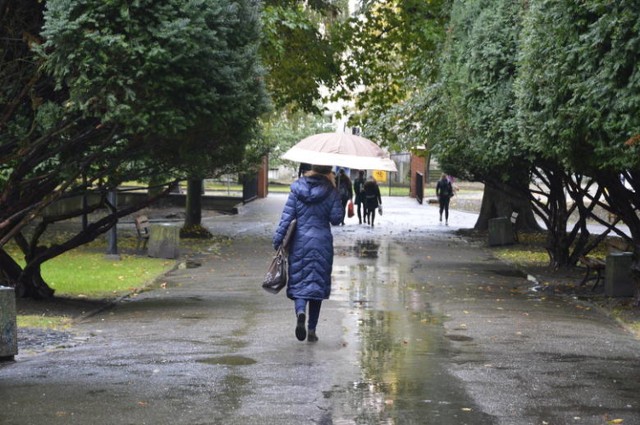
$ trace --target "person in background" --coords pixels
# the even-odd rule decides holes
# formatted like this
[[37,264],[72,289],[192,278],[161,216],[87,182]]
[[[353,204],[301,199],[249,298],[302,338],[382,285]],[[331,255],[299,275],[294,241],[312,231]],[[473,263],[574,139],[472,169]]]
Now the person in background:
[[365,215],[367,223],[374,227],[375,217],[376,213],[376,209],[382,204],[381,199],[381,195],[379,187],[375,179],[371,175],[367,180],[364,185],[365,195],[365,200],[366,206]]
[[[313,165],[309,171],[291,185],[291,191],[285,204],[280,221],[273,238],[273,247],[277,249],[281,244],[292,220],[296,218],[296,229],[289,244],[289,277],[287,285],[287,297],[294,301],[296,318],[295,336],[300,341],[317,342],[318,338],[316,332],[322,301],[329,298],[331,291],[331,276],[334,252],[331,225],[338,225],[343,218],[343,209],[330,166],[321,166]],[[307,304],[308,306],[308,325],[306,323]]]
[[337,185],[341,200],[343,209],[343,215],[342,220],[340,224],[345,226],[344,219],[346,215],[346,210],[348,202],[352,199],[353,195],[352,184],[350,178],[346,175],[345,170],[341,168],[338,173],[337,180]]
[[442,217],[444,211],[445,214],[445,224],[448,225],[449,209],[450,198],[453,196],[453,188],[451,183],[447,177],[447,175],[443,173],[440,180],[438,180],[436,187],[436,195],[438,199],[439,205],[439,221],[442,222]]
[[364,215],[366,219],[366,199],[364,189],[365,179],[363,170],[358,171],[358,177],[354,181],[353,190],[355,194],[355,203],[357,207],[357,215],[359,220],[359,224],[362,224],[362,220],[363,216],[361,213],[361,205],[364,210]]

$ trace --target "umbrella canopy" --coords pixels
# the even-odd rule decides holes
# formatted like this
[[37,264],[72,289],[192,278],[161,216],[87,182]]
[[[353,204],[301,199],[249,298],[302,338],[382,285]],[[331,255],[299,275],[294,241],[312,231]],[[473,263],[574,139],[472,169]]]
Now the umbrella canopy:
[[346,133],[335,132],[331,133],[321,133],[310,136],[300,141],[285,153],[281,158],[293,161],[319,165],[325,165],[340,166],[348,168],[366,170],[374,170],[397,171],[396,165],[380,147],[369,139]]

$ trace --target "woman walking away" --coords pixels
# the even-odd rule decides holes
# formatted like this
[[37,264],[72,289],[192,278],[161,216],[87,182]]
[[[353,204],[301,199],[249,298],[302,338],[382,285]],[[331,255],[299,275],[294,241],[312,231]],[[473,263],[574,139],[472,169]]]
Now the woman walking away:
[[363,170],[358,171],[358,177],[354,181],[353,190],[355,194],[355,203],[357,207],[357,215],[359,220],[359,224],[362,224],[362,219],[363,217],[361,213],[361,206],[363,206],[365,219],[366,220],[366,201],[364,189],[365,179]]
[[342,220],[340,224],[345,226],[344,220],[347,210],[346,212],[348,202],[353,198],[352,184],[350,178],[346,175],[345,170],[341,168],[339,171],[337,178],[337,186],[340,196],[342,204],[343,210],[343,215]]
[[[291,185],[291,191],[283,210],[279,225],[273,238],[273,246],[277,249],[281,244],[291,221],[297,218],[296,229],[289,246],[289,277],[287,289],[287,297],[294,301],[296,317],[295,335],[299,341],[317,342],[316,328],[319,318],[322,300],[328,299],[331,291],[331,276],[333,260],[333,239],[330,225],[337,225],[343,220],[343,211],[340,197],[336,189],[330,166],[321,166],[313,165],[310,171]],[[305,323],[308,303],[308,324]]]
[[439,221],[442,222],[442,215],[444,210],[445,216],[445,224],[448,225],[449,209],[450,198],[453,196],[453,189],[451,183],[448,179],[446,174],[443,173],[440,180],[437,182],[436,189],[436,196],[438,197],[439,207]]
[[371,175],[364,184],[365,196],[366,208],[365,215],[367,223],[374,227],[375,217],[376,213],[376,209],[381,205],[381,195],[379,187],[375,179]]

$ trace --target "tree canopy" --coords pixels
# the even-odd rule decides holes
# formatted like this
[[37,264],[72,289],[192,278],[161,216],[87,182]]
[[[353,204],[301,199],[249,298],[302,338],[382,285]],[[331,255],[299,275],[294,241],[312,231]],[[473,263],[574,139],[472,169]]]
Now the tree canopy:
[[521,130],[529,147],[565,160],[568,165],[581,172],[593,175],[599,170],[610,169],[618,171],[640,167],[640,146],[634,143],[625,143],[640,133],[640,117],[637,113],[640,103],[640,72],[637,65],[640,54],[640,16],[630,2],[591,1],[585,3],[539,1],[531,3],[522,40],[518,101]]
[[520,128],[525,146],[530,150],[563,165],[565,169],[580,176],[588,176],[598,187],[606,202],[602,202],[587,190],[582,190],[574,199],[578,201],[585,198],[619,216],[629,228],[631,236],[618,231],[619,236],[633,240],[636,247],[636,268],[640,269],[637,258],[640,252],[640,218],[637,212],[640,206],[640,147],[635,141],[640,133],[640,118],[637,113],[640,102],[640,71],[637,66],[640,55],[640,12],[628,1],[613,2],[599,1],[575,3],[540,0],[532,3],[526,17],[521,44],[521,55],[518,79],[517,103]]
[[283,110],[303,111],[310,113],[321,113],[323,108],[322,102],[324,95],[324,91],[333,89],[339,82],[340,48],[334,41],[334,23],[346,9],[346,1],[320,1],[303,2],[292,0],[270,0],[265,2],[263,14],[263,32],[261,56],[267,70],[266,83],[276,108]]
[[437,54],[443,40],[450,0],[386,0],[380,1],[362,2],[360,9],[341,25],[339,41],[346,55],[341,68],[342,84],[335,94],[336,98],[346,98],[353,101],[353,107],[344,112],[349,116],[349,123],[362,128],[363,133],[385,145],[400,149],[406,149],[421,143],[416,134],[416,118],[421,111],[405,107],[419,92],[420,87],[431,83],[437,72]]
[[226,2],[219,1],[173,2],[136,1],[48,0],[43,31],[46,68],[56,80],[58,88],[68,88],[68,109],[100,120],[102,125],[115,124],[126,137],[152,145],[154,161],[160,158],[178,167],[184,164],[191,171],[195,161],[205,159],[215,164],[233,161],[233,155],[220,156],[218,148],[227,145],[243,146],[255,136],[257,119],[265,110],[266,93],[261,78],[263,74],[258,57],[260,33],[260,17],[258,8],[250,1]]
[[[434,151],[444,168],[457,175],[491,184],[503,182],[521,192],[528,191],[530,200],[550,232],[548,247],[554,265],[574,264],[579,255],[588,249],[586,219],[591,218],[608,225],[592,213],[597,205],[619,214],[634,236],[638,233],[638,147],[635,141],[638,130],[637,104],[638,100],[637,75],[638,37],[636,32],[639,15],[625,2],[557,2],[551,1],[513,2],[498,0],[482,1],[454,1],[438,81],[427,99],[431,114],[427,115]],[[568,218],[574,210],[580,214],[577,224],[568,232]]]
[[[44,12],[39,1],[6,5],[2,11],[3,47],[1,79],[7,83],[2,90],[2,137],[0,141],[3,169],[0,236],[3,244],[13,237],[18,238],[28,264],[22,269],[6,255],[0,255],[0,265],[7,279],[37,291],[43,287],[39,274],[39,263],[90,240],[114,225],[117,219],[149,203],[115,210],[111,205],[110,213],[60,244],[44,247],[38,245],[38,239],[48,224],[107,205],[106,193],[124,181],[162,174],[180,177],[187,173],[241,160],[246,144],[259,133],[258,117],[268,108],[258,53],[260,34],[260,14],[255,2],[213,0],[156,2],[152,1],[48,0]],[[59,198],[80,195],[89,191],[100,194],[101,202],[58,217],[43,217],[36,231],[28,241],[20,232],[47,206]]]

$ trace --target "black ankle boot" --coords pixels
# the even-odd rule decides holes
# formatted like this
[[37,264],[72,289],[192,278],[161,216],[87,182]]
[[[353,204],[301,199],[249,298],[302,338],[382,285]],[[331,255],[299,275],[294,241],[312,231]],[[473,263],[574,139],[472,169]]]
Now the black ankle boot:
[[303,341],[306,339],[307,335],[305,323],[306,317],[304,313],[299,313],[297,316],[297,322],[295,332],[296,337],[299,341]]

